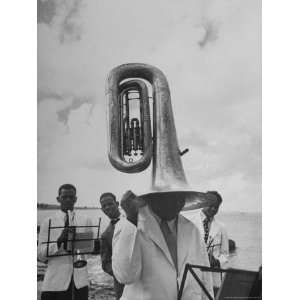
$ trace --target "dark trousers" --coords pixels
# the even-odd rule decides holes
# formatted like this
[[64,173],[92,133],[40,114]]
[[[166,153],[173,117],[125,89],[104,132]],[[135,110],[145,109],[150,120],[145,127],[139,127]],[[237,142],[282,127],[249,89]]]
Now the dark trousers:
[[124,285],[118,282],[114,276],[114,288],[116,299],[117,300],[119,300],[121,297],[123,292],[124,286]]
[[[68,288],[66,291],[46,291],[42,292],[41,296],[41,300],[88,300],[88,286],[78,289],[76,288],[73,279],[73,277]],[[74,288],[74,299],[72,299],[72,285]]]

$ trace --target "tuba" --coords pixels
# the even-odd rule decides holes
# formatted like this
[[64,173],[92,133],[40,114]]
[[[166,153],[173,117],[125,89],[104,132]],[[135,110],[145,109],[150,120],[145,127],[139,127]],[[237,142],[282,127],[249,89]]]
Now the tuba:
[[[190,205],[203,206],[205,202],[204,193],[189,191],[187,182],[182,163],[181,156],[189,150],[180,151],[179,148],[171,102],[170,90],[166,77],[161,70],[153,66],[139,63],[130,63],[118,66],[109,73],[106,85],[106,95],[108,102],[108,139],[109,143],[108,156],[113,167],[122,172],[131,173],[141,172],[149,166],[152,159],[152,176],[151,193],[146,194],[144,198],[151,197],[156,193],[165,194],[174,193],[178,196],[184,196]],[[150,107],[150,100],[153,101]]]

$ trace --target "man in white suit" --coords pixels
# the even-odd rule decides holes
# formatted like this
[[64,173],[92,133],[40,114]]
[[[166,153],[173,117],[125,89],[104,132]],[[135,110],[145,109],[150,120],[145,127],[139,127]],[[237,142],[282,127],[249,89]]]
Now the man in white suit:
[[[217,220],[216,220],[215,216],[219,209],[222,202],[222,197],[218,192],[214,191],[208,191],[206,194],[206,198],[211,200],[212,204],[202,209],[198,209],[189,211],[182,212],[183,215],[191,221],[198,227],[204,238],[206,244],[210,262],[211,267],[220,268],[224,268],[228,261],[229,254],[228,237],[227,232],[223,224]],[[220,273],[213,273],[213,277],[214,289],[215,293],[216,293],[221,284],[222,276]]]
[[[116,226],[113,241],[112,267],[114,274],[119,281],[126,284],[121,300],[176,300],[186,263],[210,266],[203,237],[194,224],[179,214],[185,202],[182,198],[170,196],[166,193],[156,193],[154,198],[143,203],[143,199],[137,198],[133,199],[130,194],[126,193],[121,201],[121,205],[127,213],[127,219],[120,220]],[[182,296],[182,300],[204,300],[208,298],[191,274],[188,274]],[[196,270],[199,277],[210,294],[213,295],[212,282],[212,277],[210,273]]]
[[[60,211],[51,217],[45,219],[41,225],[38,248],[38,256],[39,260],[49,263],[47,269],[43,282],[41,300],[88,300],[88,276],[87,267],[77,268],[73,269],[73,261],[71,255],[61,256],[54,256],[57,255],[68,254],[68,246],[67,239],[72,230],[68,225],[77,226],[92,226],[91,221],[83,216],[80,215],[74,211],[74,206],[77,199],[75,186],[69,184],[65,184],[59,187],[57,200],[60,204]],[[47,248],[49,220],[51,219],[51,227],[66,227],[63,229],[60,228],[51,230],[50,241],[58,241],[55,243],[50,243]],[[91,228],[77,228],[75,232],[88,232],[92,235]],[[74,298],[71,296],[74,292]]]

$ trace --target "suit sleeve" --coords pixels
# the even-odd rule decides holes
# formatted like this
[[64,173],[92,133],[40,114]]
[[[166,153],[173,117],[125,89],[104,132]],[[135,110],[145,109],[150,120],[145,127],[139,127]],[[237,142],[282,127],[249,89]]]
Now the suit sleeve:
[[138,229],[130,222],[124,218],[117,223],[115,229],[113,238],[112,251],[112,267],[114,275],[119,282],[125,284],[130,284],[138,280],[141,276],[142,262],[141,248]]
[[47,253],[47,246],[48,244],[48,254],[51,255],[57,254],[59,250],[57,244],[58,243],[53,243],[47,244],[48,239],[49,218],[47,218],[41,225],[40,229],[38,247],[37,254],[39,260],[44,262],[48,260]]
[[219,250],[220,250],[218,255],[215,257],[220,261],[221,267],[225,265],[228,261],[229,253],[229,246],[228,237],[226,229],[222,226],[221,231],[221,244]]
[[100,239],[100,244],[101,246],[100,251],[102,267],[103,270],[110,275],[113,276],[112,265],[112,255],[110,246],[106,236],[103,234]]
[[[202,281],[207,290],[212,297],[214,296],[213,288],[213,284],[212,273],[210,272],[201,272],[201,274],[200,278],[202,278]],[[210,265],[206,248],[206,245],[202,236],[200,236],[200,248],[199,250],[201,254],[201,265],[204,266],[210,267]],[[203,291],[202,295],[201,300],[209,300],[209,299],[205,294]]]

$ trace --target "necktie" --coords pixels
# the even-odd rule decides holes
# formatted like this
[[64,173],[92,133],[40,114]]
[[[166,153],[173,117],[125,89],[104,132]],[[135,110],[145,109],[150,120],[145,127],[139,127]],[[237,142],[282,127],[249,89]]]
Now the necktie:
[[208,222],[209,224],[209,220],[210,219],[206,218],[203,220],[204,234],[204,240],[206,244],[208,239],[209,233],[209,227]]
[[167,221],[162,220],[160,226],[161,230],[163,234],[168,247],[170,253],[174,264],[177,271],[177,238],[175,234],[173,233],[172,232],[169,227]]
[[[66,213],[65,218],[65,227],[68,227],[69,225],[69,217],[68,213]],[[68,242],[66,241],[64,241],[63,246],[64,250],[67,250],[67,246]]]

